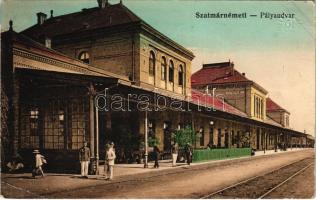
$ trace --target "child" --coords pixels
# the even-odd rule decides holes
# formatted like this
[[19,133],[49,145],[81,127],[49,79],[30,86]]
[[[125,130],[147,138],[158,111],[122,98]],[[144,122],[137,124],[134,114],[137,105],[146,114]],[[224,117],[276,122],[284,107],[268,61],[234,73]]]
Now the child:
[[43,155],[40,154],[39,150],[35,150],[34,149],[33,154],[35,154],[35,166],[32,172],[32,177],[34,178],[38,175],[42,175],[40,176],[44,177],[44,173],[42,169],[42,165],[47,163],[46,162],[46,161]]

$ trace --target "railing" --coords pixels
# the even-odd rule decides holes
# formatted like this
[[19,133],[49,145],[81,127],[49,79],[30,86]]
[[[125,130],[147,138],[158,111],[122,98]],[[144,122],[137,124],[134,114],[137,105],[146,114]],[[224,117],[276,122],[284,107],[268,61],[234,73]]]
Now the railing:
[[229,149],[196,149],[193,151],[192,160],[194,162],[199,162],[211,160],[217,160],[233,158],[248,156],[251,156],[251,148],[233,148]]

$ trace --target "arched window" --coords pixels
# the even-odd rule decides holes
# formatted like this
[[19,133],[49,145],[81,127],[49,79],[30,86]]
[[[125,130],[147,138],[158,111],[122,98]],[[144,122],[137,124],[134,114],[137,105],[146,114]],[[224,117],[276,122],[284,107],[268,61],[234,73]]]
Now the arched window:
[[78,58],[80,58],[78,59],[84,62],[84,63],[88,63],[89,65],[89,59],[90,57],[88,52],[86,51],[84,51],[80,53]]
[[155,74],[155,56],[153,51],[150,51],[149,64],[149,75],[154,76]]
[[167,73],[166,69],[167,65],[166,58],[164,57],[162,57],[161,66],[161,80],[165,81],[166,79],[166,71]]
[[170,60],[169,65],[169,81],[173,83],[174,81],[174,65],[172,60]]
[[181,65],[179,66],[178,75],[178,85],[183,86],[184,75],[183,66]]

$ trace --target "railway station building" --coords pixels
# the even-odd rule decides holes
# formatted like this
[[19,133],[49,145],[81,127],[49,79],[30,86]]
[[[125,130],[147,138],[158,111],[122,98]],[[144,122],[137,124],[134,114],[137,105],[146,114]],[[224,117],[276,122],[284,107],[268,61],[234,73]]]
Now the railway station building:
[[232,62],[216,63],[203,65],[202,69],[191,76],[191,63],[195,56],[189,50],[167,37],[138,17],[121,2],[113,5],[104,0],[98,0],[98,7],[83,9],[78,12],[54,17],[52,10],[49,17],[43,13],[37,13],[37,23],[19,33],[15,32],[12,20],[9,31],[1,33],[1,139],[2,164],[6,163],[17,153],[27,160],[35,149],[39,149],[49,160],[49,169],[56,171],[71,171],[78,168],[78,149],[82,147],[84,141],[88,141],[91,151],[93,161],[99,163],[104,157],[104,146],[106,141],[115,141],[118,162],[125,162],[140,154],[140,149],[146,135],[157,138],[160,142],[159,146],[166,158],[171,154],[172,132],[190,125],[199,137],[194,148],[205,148],[208,143],[215,148],[235,148],[250,147],[257,150],[277,149],[279,143],[284,143],[287,147],[296,146],[302,147],[313,146],[313,139],[306,134],[289,128],[289,112],[279,106],[267,97],[268,92],[253,81],[248,80],[245,75],[238,72]]

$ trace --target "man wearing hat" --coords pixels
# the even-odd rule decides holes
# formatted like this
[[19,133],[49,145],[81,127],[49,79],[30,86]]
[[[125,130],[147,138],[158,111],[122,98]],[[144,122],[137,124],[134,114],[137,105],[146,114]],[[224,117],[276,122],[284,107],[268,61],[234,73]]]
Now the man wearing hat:
[[79,158],[81,165],[81,176],[87,178],[88,178],[88,170],[90,158],[90,150],[88,146],[87,148],[87,144],[88,144],[85,140],[83,147],[79,149]]
[[32,172],[32,176],[35,178],[36,175],[42,175],[40,176],[44,177],[44,173],[42,169],[43,162],[44,163],[46,163],[46,161],[42,155],[40,154],[39,149],[38,151],[37,149],[33,151],[33,154],[35,154],[35,167]]
[[115,143],[111,142],[109,148],[106,153],[106,157],[108,166],[107,175],[108,179],[111,180],[113,179],[114,161],[116,157],[114,148],[114,144]]

